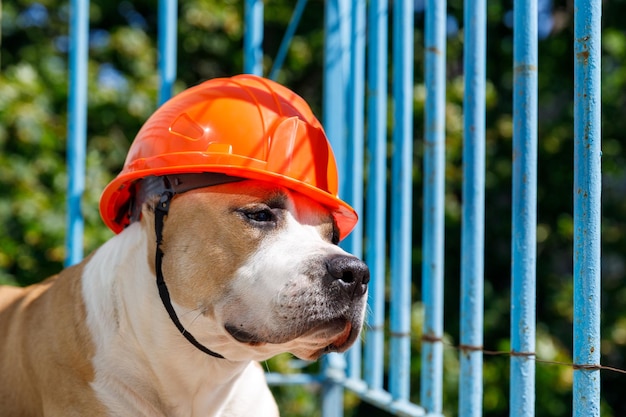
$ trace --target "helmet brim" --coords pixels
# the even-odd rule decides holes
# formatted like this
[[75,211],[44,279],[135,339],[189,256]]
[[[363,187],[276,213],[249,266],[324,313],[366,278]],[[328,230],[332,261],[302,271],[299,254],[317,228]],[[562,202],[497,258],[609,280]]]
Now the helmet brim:
[[[312,199],[330,211],[336,223],[339,233],[339,239],[343,240],[354,228],[359,219],[355,210],[348,204],[339,198],[316,187],[276,173],[250,167],[232,166],[221,164],[204,164],[198,165],[177,166],[175,170],[170,167],[152,168],[145,175],[159,176],[186,173],[204,173],[213,172],[236,177],[265,181],[288,188]],[[119,218],[119,214],[131,198],[132,190],[131,184],[144,175],[139,172],[131,171],[120,175],[110,182],[104,190],[100,202],[100,212],[107,226],[116,233],[120,233],[128,224],[128,218]]]

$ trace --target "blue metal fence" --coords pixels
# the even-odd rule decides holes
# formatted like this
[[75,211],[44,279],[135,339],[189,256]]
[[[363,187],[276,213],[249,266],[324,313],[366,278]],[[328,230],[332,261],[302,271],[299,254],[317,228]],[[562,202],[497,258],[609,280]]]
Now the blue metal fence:
[[462,215],[461,291],[463,295],[461,300],[460,359],[459,416],[477,417],[482,414],[482,375],[483,361],[481,349],[483,342],[483,305],[484,293],[483,286],[484,264],[485,172],[485,124],[486,40],[486,0],[466,0],[464,11],[465,30],[464,59],[465,86],[463,103],[464,109],[463,177],[462,194],[464,200]]
[[443,358],[443,323],[444,231],[445,161],[445,133],[446,61],[446,1],[430,0],[426,2],[425,21],[425,60],[424,77],[426,88],[426,101],[424,131],[423,184],[423,195],[422,286],[424,313],[422,352],[421,398],[425,409],[434,414],[440,414],[442,410]]
[[69,265],[77,263],[83,256],[83,241],[84,223],[81,210],[81,201],[85,186],[86,141],[87,99],[88,28],[88,18],[89,4],[88,0],[72,0],[70,4],[70,30],[69,71],[70,81],[69,85],[67,158],[69,175],[67,207],[66,259],[64,264]]
[[[446,1],[427,0],[425,19],[425,82],[427,90],[425,115],[423,177],[423,235],[422,300],[425,308],[420,405],[410,403],[411,259],[413,144],[413,0],[394,0],[390,30],[388,0],[355,1],[327,0],[325,4],[325,46],[323,121],[340,165],[340,193],[361,213],[365,205],[367,215],[344,244],[350,252],[364,256],[372,271],[365,345],[358,344],[345,355],[331,354],[325,358],[320,375],[267,375],[272,384],[322,384],[323,416],[342,416],[343,392],[346,387],[368,401],[395,414],[408,416],[441,415],[443,392],[443,315],[446,46]],[[575,228],[574,261],[574,417],[599,416],[600,206],[600,0],[575,0],[575,153],[574,216]],[[513,176],[510,416],[533,416],[535,388],[535,296],[537,145],[537,0],[514,1],[514,99]],[[461,319],[459,414],[465,417],[482,415],[482,381],[485,143],[486,0],[465,0],[463,196],[462,226]],[[79,208],[84,176],[88,0],[71,0],[69,162],[67,264],[76,263],[82,256],[82,220]],[[159,104],[171,96],[175,77],[177,0],[159,0],[159,70],[161,77]],[[262,73],[263,0],[245,0],[244,72]],[[269,76],[276,77],[307,2],[299,0]],[[392,36],[391,138],[387,136],[388,35]],[[385,368],[385,288],[390,285],[389,364]],[[391,169],[391,227],[387,231],[387,169]],[[392,143],[391,166],[387,167],[387,141]],[[386,248],[392,253],[387,266]],[[366,190],[362,173],[368,173]]]
[[600,73],[600,54],[601,2],[576,0],[574,5],[575,9],[574,57],[575,67],[574,108],[575,125],[574,178],[574,351],[573,359],[575,364],[573,389],[574,397],[574,417],[600,416],[600,371],[597,367],[600,363],[600,226],[601,164]]
[[512,416],[534,416],[535,388],[535,315],[536,281],[535,271],[536,257],[537,163],[537,85],[538,71],[537,48],[537,0],[521,0],[514,3],[513,124],[513,177],[512,210],[511,328],[510,395],[510,408]]

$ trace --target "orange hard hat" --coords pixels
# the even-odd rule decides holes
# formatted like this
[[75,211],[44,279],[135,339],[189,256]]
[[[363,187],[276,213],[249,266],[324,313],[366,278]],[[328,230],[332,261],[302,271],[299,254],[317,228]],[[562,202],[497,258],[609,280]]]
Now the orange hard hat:
[[349,235],[357,221],[357,215],[353,208],[338,198],[338,177],[336,164],[332,150],[321,125],[303,99],[287,88],[268,79],[252,75],[239,75],[234,77],[212,79],[182,92],[161,106],[145,123],[132,143],[122,170],[104,189],[100,202],[100,213],[107,226],[117,233],[130,223],[130,216],[124,213],[133,197],[133,184],[142,178],[175,174],[218,173],[241,178],[262,180],[281,185],[306,195],[331,210],[339,230],[340,240]]

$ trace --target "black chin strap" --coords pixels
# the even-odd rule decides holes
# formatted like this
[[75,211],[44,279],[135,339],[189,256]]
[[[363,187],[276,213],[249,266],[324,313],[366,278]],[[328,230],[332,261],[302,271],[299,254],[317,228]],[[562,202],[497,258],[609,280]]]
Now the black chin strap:
[[168,289],[164,280],[162,269],[162,264],[163,252],[161,249],[163,224],[164,218],[168,213],[171,200],[173,193],[165,191],[162,195],[158,204],[155,208],[156,251],[155,259],[156,277],[156,282],[161,300],[172,321],[184,337],[193,345],[198,349],[203,352],[214,357],[224,359],[223,356],[209,349],[197,341],[191,333],[184,328],[177,315],[173,307]]
[[161,300],[172,321],[183,336],[193,345],[202,352],[214,357],[224,359],[223,356],[209,349],[197,341],[191,333],[187,331],[180,321],[172,305],[170,295],[163,276],[162,267],[163,251],[161,250],[163,223],[164,225],[164,217],[168,215],[171,199],[175,193],[166,189],[161,195],[159,203],[155,208],[156,253],[155,256],[156,282]]

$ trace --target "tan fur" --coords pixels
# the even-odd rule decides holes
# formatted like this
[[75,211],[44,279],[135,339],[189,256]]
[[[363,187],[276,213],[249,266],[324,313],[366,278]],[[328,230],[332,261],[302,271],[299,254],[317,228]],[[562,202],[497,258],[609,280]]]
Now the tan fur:
[[[90,361],[93,354],[93,345],[85,325],[85,311],[81,295],[81,283],[82,263],[50,278],[42,283],[25,288],[0,287],[0,370],[0,415],[15,417],[50,415],[78,416],[83,414],[74,410],[91,409],[90,416],[105,415],[104,410],[96,399],[88,384],[94,377]],[[55,390],[39,390],[41,386],[55,387]]]
[[[204,301],[202,307],[210,308],[223,295],[222,290],[216,292],[216,288],[225,288],[236,271],[258,248],[262,239],[266,237],[265,233],[247,225],[237,217],[236,209],[275,199],[278,205],[284,197],[279,188],[268,183],[256,182],[247,182],[245,188],[237,184],[228,184],[185,193],[184,199],[179,197],[173,199],[170,211],[176,214],[166,218],[162,248],[165,255],[163,266],[164,274],[173,299],[189,308],[198,308],[197,301],[200,295]],[[328,216],[316,222],[316,226],[326,229],[333,227],[332,217]],[[149,230],[148,234],[152,233],[154,220],[150,213],[145,213],[143,222]],[[203,262],[188,262],[191,258]],[[153,253],[153,245],[149,249],[149,254]],[[171,282],[177,278],[181,282]],[[210,273],[211,279],[206,278]]]

